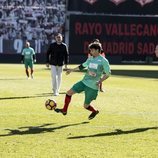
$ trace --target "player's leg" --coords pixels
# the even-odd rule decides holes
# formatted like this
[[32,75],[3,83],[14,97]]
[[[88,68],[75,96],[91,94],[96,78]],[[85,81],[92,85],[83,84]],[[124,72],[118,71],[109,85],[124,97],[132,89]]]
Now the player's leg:
[[25,72],[28,79],[29,77],[28,65],[29,65],[27,61],[24,61],[25,68]]
[[61,109],[56,108],[55,111],[58,113],[62,113],[64,115],[68,114],[67,113],[68,107],[71,101],[71,99],[72,95],[76,93],[77,92],[75,92],[71,89],[69,90],[68,90],[65,96],[65,99],[63,108]]
[[58,76],[57,85],[57,92],[59,95],[60,89],[60,88],[62,80],[62,73],[63,67],[62,66],[58,66],[57,69],[57,78]]
[[51,66],[51,73],[52,83],[52,87],[54,95],[57,96],[58,95],[57,92],[57,85],[58,81],[56,80],[58,80],[57,75],[57,71],[56,66],[52,65]]
[[33,66],[33,62],[34,61],[30,60],[29,65],[31,73],[31,77],[33,80],[33,75],[34,71]]
[[29,77],[29,72],[27,67],[25,70],[27,77],[28,79]]
[[71,101],[72,95],[74,95],[76,93],[73,89],[69,89],[71,90],[68,90],[65,96],[64,107],[63,108],[63,112],[67,113],[68,107]]
[[84,108],[90,111],[91,111],[91,113],[88,118],[88,119],[92,119],[100,112],[98,110],[94,108],[91,104],[91,102],[97,98],[98,92],[97,90],[94,90],[88,87],[86,87],[85,90],[85,97]]
[[71,101],[72,95],[76,94],[74,93],[79,93],[83,91],[85,86],[80,80],[79,82],[78,82],[75,84],[73,86],[70,90],[68,90],[65,96],[65,98],[64,105],[62,109],[57,109],[59,108],[55,109],[56,112],[60,112],[64,115],[68,114],[67,113],[68,108]]

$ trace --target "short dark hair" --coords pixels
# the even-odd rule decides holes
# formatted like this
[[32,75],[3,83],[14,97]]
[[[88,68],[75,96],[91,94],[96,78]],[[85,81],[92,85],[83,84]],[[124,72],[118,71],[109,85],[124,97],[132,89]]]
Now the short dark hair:
[[100,43],[91,43],[90,45],[89,43],[89,47],[88,45],[89,49],[91,49],[99,50],[100,53],[101,51],[101,47]]
[[100,43],[100,40],[98,39],[93,39],[93,42],[97,42]]
[[57,36],[61,36],[62,38],[62,34],[61,33],[57,33],[56,32],[55,37]]

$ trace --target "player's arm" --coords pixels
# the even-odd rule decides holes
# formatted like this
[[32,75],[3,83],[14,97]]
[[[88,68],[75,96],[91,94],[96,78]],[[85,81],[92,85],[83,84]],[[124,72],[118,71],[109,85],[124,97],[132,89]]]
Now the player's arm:
[[67,69],[66,73],[67,75],[71,73],[72,72],[80,70],[83,70],[85,68],[82,64],[72,69]]
[[32,48],[33,60],[35,63],[36,61],[36,54],[33,48]]
[[65,67],[66,71],[68,69],[67,66],[67,65],[69,62],[69,54],[67,45],[65,45],[65,55],[64,59]]
[[97,83],[98,86],[104,81],[108,78],[109,78],[110,74],[109,75],[105,74],[104,74]]
[[111,71],[110,66],[108,60],[104,60],[103,62],[103,66],[104,70],[103,75],[97,83],[97,85],[101,84],[101,83],[107,79],[108,79],[111,74]]
[[102,82],[108,78],[109,78],[110,74],[109,75],[105,74],[100,78],[101,83]]
[[34,53],[33,57],[33,61],[36,62],[36,55]]
[[25,62],[24,61],[24,55],[21,55],[21,63]]
[[80,70],[80,71],[86,68],[88,65],[90,61],[90,58],[88,58],[85,62],[75,68],[71,69],[68,69],[66,72],[67,75],[74,71]]
[[50,55],[52,50],[52,45],[51,43],[46,53],[46,67],[50,67],[49,66]]
[[25,62],[24,61],[24,48],[21,54],[21,63]]

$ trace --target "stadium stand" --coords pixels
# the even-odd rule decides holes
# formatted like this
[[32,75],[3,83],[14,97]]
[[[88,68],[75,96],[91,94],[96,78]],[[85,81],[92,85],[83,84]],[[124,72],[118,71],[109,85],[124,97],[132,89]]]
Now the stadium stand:
[[65,9],[66,4],[65,0],[0,0],[0,35],[2,39],[10,40],[19,39],[28,40],[32,40],[39,39],[46,43],[53,38],[54,34],[57,32],[63,33],[65,20],[65,15],[66,7]]

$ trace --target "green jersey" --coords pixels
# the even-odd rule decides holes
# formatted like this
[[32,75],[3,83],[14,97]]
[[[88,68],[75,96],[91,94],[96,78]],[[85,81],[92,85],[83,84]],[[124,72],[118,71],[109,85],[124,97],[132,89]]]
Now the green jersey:
[[111,73],[111,72],[108,60],[104,57],[100,55],[96,57],[89,57],[82,65],[83,67],[87,67],[88,68],[87,72],[84,77],[82,81],[85,85],[93,89],[98,90],[97,82],[99,81],[103,74],[106,74],[108,77]]
[[23,57],[24,55],[24,60],[33,60],[33,55],[35,55],[35,52],[33,48],[29,47],[30,48],[24,48],[22,52]]

